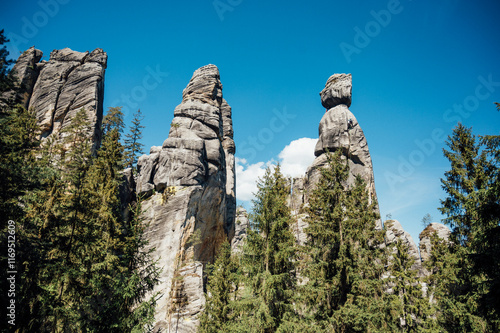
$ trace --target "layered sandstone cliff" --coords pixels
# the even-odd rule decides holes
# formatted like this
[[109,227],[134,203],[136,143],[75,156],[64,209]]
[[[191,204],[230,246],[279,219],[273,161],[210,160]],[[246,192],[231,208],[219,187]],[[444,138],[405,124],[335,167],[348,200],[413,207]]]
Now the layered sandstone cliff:
[[68,126],[76,113],[81,109],[85,109],[90,126],[88,130],[95,150],[99,146],[101,139],[101,125],[103,113],[104,85],[104,76],[107,63],[107,55],[103,50],[98,48],[91,52],[81,52],[73,51],[68,48],[52,51],[49,60],[40,62],[43,52],[32,47],[22,54],[17,61],[12,71],[16,78],[19,91],[13,98],[24,107],[34,110],[41,130],[41,135],[44,139],[51,137],[56,141],[60,140],[63,133],[63,129]]
[[188,85],[184,90],[181,104],[175,108],[169,135],[161,147],[152,147],[149,155],[142,155],[138,162],[138,173],[136,189],[137,194],[147,198],[143,203],[143,217],[148,227],[145,235],[155,249],[154,256],[163,270],[160,279],[160,283],[154,290],[160,293],[155,319],[155,330],[182,332],[195,332],[198,325],[198,317],[204,306],[203,272],[204,264],[213,260],[217,250],[224,240],[232,238],[234,234],[236,209],[235,190],[234,147],[231,114],[231,109],[222,96],[222,87],[217,66],[207,65],[195,71]]

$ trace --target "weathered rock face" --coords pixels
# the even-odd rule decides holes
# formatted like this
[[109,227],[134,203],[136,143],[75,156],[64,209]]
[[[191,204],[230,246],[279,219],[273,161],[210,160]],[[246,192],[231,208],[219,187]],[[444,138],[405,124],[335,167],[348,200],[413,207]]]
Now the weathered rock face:
[[332,108],[338,105],[343,104],[350,108],[351,103],[352,85],[352,78],[351,74],[334,74],[328,79],[324,89],[320,93],[322,104],[327,110]]
[[236,185],[235,162],[235,144],[233,139],[232,110],[225,100],[223,99],[221,107],[223,128],[223,139],[222,144],[226,161],[226,195],[227,209],[226,224],[231,225],[237,216],[236,205]]
[[431,238],[434,233],[441,239],[447,241],[449,240],[450,233],[450,229],[444,225],[440,223],[431,223],[419,234],[420,241],[419,245],[420,249],[420,254],[422,263],[429,259],[431,252],[432,247],[431,244]]
[[241,207],[237,207],[236,210],[235,227],[235,231],[234,236],[231,241],[231,253],[239,253],[242,251],[242,247],[247,236],[247,231],[250,227],[248,215],[247,211]]
[[88,134],[92,141],[94,151],[99,147],[101,139],[101,125],[103,113],[104,83],[104,76],[107,63],[107,54],[101,49],[96,49],[91,52],[77,52],[69,49],[55,50],[51,53],[49,61],[39,62],[43,54],[40,50],[31,47],[20,56],[13,68],[12,73],[16,79],[17,93],[7,93],[1,96],[20,104],[27,108],[34,110],[41,130],[42,140],[51,137],[56,141],[61,140],[63,134],[60,130],[69,125],[76,113],[81,109],[85,109],[90,126],[88,130]]
[[384,223],[385,231],[386,229],[385,240],[386,246],[395,251],[395,245],[400,239],[404,246],[408,248],[408,253],[415,261],[411,269],[418,271],[421,276],[423,274],[419,251],[417,246],[409,233],[404,230],[399,221],[395,220],[389,220]]
[[26,108],[28,108],[32,92],[40,71],[40,69],[44,64],[39,62],[43,55],[42,51],[38,50],[32,47],[23,52],[17,60],[10,74],[16,78],[16,87],[18,91],[16,95],[13,93],[7,93],[5,97],[8,99],[14,99],[14,103],[19,103]]
[[162,295],[158,303],[156,314],[156,330],[161,329],[178,332],[195,332],[199,322],[197,317],[204,308],[203,279],[203,268],[205,263],[213,261],[216,251],[225,239],[232,239],[235,232],[234,220],[236,213],[234,166],[234,144],[232,137],[231,109],[222,96],[222,87],[217,66],[207,65],[195,71],[188,85],[184,90],[182,103],[175,108],[169,135],[161,147],[152,147],[149,155],[142,155],[137,163],[139,171],[136,188],[137,194],[148,197],[143,203],[144,219],[149,226],[145,234],[152,247],[156,248],[154,255],[163,269],[159,284],[155,290]]
[[76,112],[84,107],[91,125],[89,132],[96,149],[100,143],[101,137],[101,126],[103,110],[104,82],[104,75],[107,62],[107,54],[101,49],[96,49],[90,53],[73,51],[67,48],[53,51],[48,62],[37,63],[41,56],[41,51],[31,48],[19,58],[18,65],[19,78],[25,87],[26,92],[22,99],[24,104],[35,111],[44,138],[52,136],[59,140],[61,129],[65,127],[70,123]]

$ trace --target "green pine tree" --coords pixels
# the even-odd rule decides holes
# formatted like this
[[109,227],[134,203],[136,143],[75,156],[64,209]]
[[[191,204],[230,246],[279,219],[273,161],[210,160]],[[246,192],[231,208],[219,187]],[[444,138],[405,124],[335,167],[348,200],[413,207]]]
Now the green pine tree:
[[285,315],[293,311],[292,297],[296,282],[294,262],[296,258],[295,239],[292,233],[291,228],[293,222],[287,202],[287,197],[290,190],[278,164],[273,169],[267,168],[264,176],[257,184],[258,190],[255,196],[253,212],[251,218],[254,229],[249,231],[242,258],[243,262],[243,269],[247,278],[245,286],[251,288],[252,298],[250,302],[252,309],[251,330],[259,332],[275,332],[283,322]]
[[39,161],[52,165],[53,171],[45,180],[44,187],[28,196],[25,221],[32,221],[26,241],[38,256],[27,262],[23,295],[29,305],[23,308],[29,319],[22,324],[20,332],[29,332],[35,329],[41,332],[88,332],[128,332],[141,330],[153,320],[156,296],[143,300],[146,294],[152,290],[158,279],[158,270],[151,258],[151,250],[144,250],[147,243],[143,236],[144,226],[141,217],[140,201],[132,208],[131,220],[125,220],[122,215],[119,191],[123,161],[123,148],[120,142],[120,133],[123,126],[123,116],[119,108],[111,108],[103,121],[103,143],[95,156],[91,152],[91,145],[85,109],[80,110],[62,133],[62,141],[40,151]]
[[145,128],[141,123],[144,117],[139,109],[134,115],[134,119],[132,120],[132,124],[129,129],[129,133],[126,134],[125,145],[125,166],[134,169],[136,167],[139,156],[144,153],[143,149],[144,145],[140,141],[142,138],[142,129]]
[[[403,243],[399,238],[394,245],[388,271],[390,275],[387,281],[392,290],[391,294],[387,296],[391,314],[387,320],[391,330],[403,332],[439,332],[437,323],[434,317],[435,313],[435,309],[432,305],[427,297],[424,297],[422,290],[423,281],[417,276],[417,272],[413,267],[415,263],[415,259],[410,256],[408,245]],[[391,223],[391,221],[387,221],[386,224]]]
[[89,233],[87,239],[91,245],[83,263],[86,273],[85,280],[90,289],[85,302],[85,313],[83,330],[115,332],[127,331],[148,324],[154,309],[154,297],[143,303],[140,302],[147,292],[151,291],[158,279],[158,270],[151,261],[149,252],[144,252],[145,241],[142,235],[144,227],[140,218],[140,202],[133,212],[131,222],[124,220],[119,197],[119,187],[122,180],[121,173],[123,162],[123,147],[120,142],[120,136],[123,126],[123,115],[120,107],[109,109],[103,121],[103,142],[89,170],[85,188],[87,192],[89,217],[93,228]]
[[8,59],[9,53],[5,45],[3,45],[10,41],[5,37],[3,28],[0,32],[0,96],[0,116],[3,116],[5,111],[4,107],[8,106],[7,109],[12,106],[6,95],[2,94],[12,90],[15,86],[15,82],[13,77],[10,73],[10,67],[15,61]]
[[[44,187],[44,179],[51,173],[51,168],[44,165],[42,161],[36,157],[39,153],[38,127],[34,112],[29,112],[21,106],[7,109],[0,119],[0,181],[2,188],[0,195],[0,213],[2,217],[0,243],[2,264],[7,267],[7,233],[8,220],[14,221],[16,242],[16,267],[12,270],[17,271],[16,286],[16,305],[17,318],[29,318],[30,309],[40,291],[36,285],[37,265],[44,251],[43,242],[37,242],[33,235],[37,229],[34,221],[26,217],[26,208],[30,203],[33,193]],[[5,310],[9,301],[6,292],[0,296],[2,308],[1,313],[6,317]],[[0,284],[2,290],[7,290],[6,270],[2,270],[0,274]],[[22,333],[27,321],[16,320],[16,324]]]
[[229,245],[224,245],[209,278],[209,295],[207,299],[207,311],[202,318],[202,332],[276,332],[288,325],[287,321],[293,312],[292,296],[296,288],[295,267],[296,254],[295,239],[291,231],[292,219],[286,202],[289,191],[287,181],[281,173],[279,165],[267,169],[263,178],[259,179],[253,213],[251,217],[252,226],[241,254],[235,258],[230,258]]
[[384,298],[383,283],[381,279],[384,269],[384,252],[381,246],[384,233],[375,229],[378,215],[375,211],[376,203],[367,193],[366,185],[358,176],[352,189],[346,187],[349,169],[339,150],[334,154],[328,154],[328,165],[321,170],[320,180],[310,196],[308,212],[309,213],[307,233],[308,239],[304,250],[305,256],[303,272],[306,281],[300,292],[300,301],[304,306],[301,320],[306,326],[308,331],[320,332],[333,331],[345,332],[358,331],[371,331],[383,328]]
[[499,278],[496,268],[500,267],[498,256],[500,247],[497,235],[499,235],[500,207],[498,200],[499,176],[499,136],[476,137],[470,129],[458,124],[447,142],[449,150],[443,150],[451,165],[451,169],[445,173],[445,179],[442,180],[443,188],[449,195],[442,202],[441,212],[447,216],[444,220],[452,229],[451,240],[454,245],[448,248],[449,252],[446,258],[452,266],[449,272],[448,280],[442,279],[436,288],[444,291],[439,301],[441,305],[441,323],[448,330],[458,332],[495,331],[500,329],[498,292]]
[[200,333],[213,333],[230,331],[230,327],[234,313],[232,308],[233,304],[231,296],[235,292],[235,288],[238,282],[236,278],[237,269],[237,265],[233,257],[231,257],[231,248],[229,242],[225,241],[221,246],[214,264],[206,266],[209,272],[208,279],[205,311],[200,320]]

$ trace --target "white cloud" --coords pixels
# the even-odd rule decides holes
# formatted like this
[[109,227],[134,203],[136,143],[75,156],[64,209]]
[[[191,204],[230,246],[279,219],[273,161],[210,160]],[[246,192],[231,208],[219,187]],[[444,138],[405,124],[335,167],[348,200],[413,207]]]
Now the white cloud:
[[300,177],[304,175],[307,168],[311,165],[315,158],[314,153],[315,146],[318,139],[308,138],[301,138],[293,141],[282,150],[278,156],[281,160],[281,170],[284,175],[295,177]]
[[[296,177],[303,176],[308,166],[310,166],[315,158],[314,153],[314,148],[318,139],[304,138],[293,141],[282,150],[278,156],[281,161],[281,170],[284,175]],[[257,179],[263,177],[266,167],[274,165],[276,161],[272,160],[265,162],[259,162],[249,165],[246,159],[236,157],[235,161],[236,175],[236,193],[238,201],[250,201],[254,199],[254,195],[257,191]]]
[[246,160],[236,157],[235,161],[236,175],[236,195],[238,200],[245,201],[251,201],[254,197],[253,193],[256,193],[257,189],[257,185],[256,185],[258,178],[264,175],[267,163],[262,162],[258,162],[254,164],[248,164]]

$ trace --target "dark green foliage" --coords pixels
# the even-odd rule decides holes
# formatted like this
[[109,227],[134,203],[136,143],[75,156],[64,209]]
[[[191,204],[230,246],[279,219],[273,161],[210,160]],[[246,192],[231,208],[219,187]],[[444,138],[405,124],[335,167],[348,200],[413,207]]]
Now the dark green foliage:
[[141,121],[145,118],[144,117],[139,109],[134,115],[134,119],[132,120],[132,124],[129,129],[129,133],[125,135],[126,138],[124,142],[125,144],[125,166],[133,169],[136,167],[139,156],[144,153],[143,149],[144,145],[140,141],[142,138],[142,129],[146,127],[141,125]]
[[[393,331],[410,332],[439,332],[437,323],[434,317],[435,313],[435,309],[430,302],[428,298],[423,296],[422,287],[423,281],[417,276],[418,272],[414,267],[415,259],[410,255],[408,245],[404,244],[400,238],[393,245],[389,267],[390,276],[387,280],[391,291],[386,297],[389,303],[389,309],[390,315],[387,319],[387,324]],[[387,220],[386,224],[392,222]]]
[[2,185],[2,191],[0,191],[0,213],[3,220],[8,218],[13,219],[19,217],[21,213],[18,203],[18,197],[36,187],[39,181],[37,175],[39,171],[36,162],[34,150],[39,144],[37,139],[39,133],[34,113],[28,111],[21,106],[7,110],[5,114],[0,115],[0,182]]
[[305,307],[302,312],[304,322],[308,323],[310,331],[368,331],[383,328],[383,283],[381,279],[384,268],[384,252],[379,245],[383,242],[383,231],[376,230],[375,225],[378,216],[375,211],[376,203],[368,195],[365,183],[358,177],[353,188],[346,188],[348,173],[348,167],[339,150],[334,154],[328,154],[328,166],[321,170],[321,177],[317,186],[310,197],[310,202],[307,233],[308,239],[305,249],[305,259],[303,263],[303,275],[308,279],[299,293]]
[[[29,203],[31,194],[44,185],[46,177],[50,176],[50,168],[45,167],[36,157],[38,144],[37,138],[39,133],[35,117],[33,112],[29,112],[20,106],[14,108],[8,108],[0,117],[0,181],[2,188],[0,195],[0,213],[2,221],[0,238],[1,260],[3,267],[7,268],[7,220],[14,220],[16,229],[16,269],[17,273],[16,282],[23,281],[23,283],[17,283],[16,298],[16,304],[17,318],[29,318],[26,313],[27,307],[20,307],[19,304],[30,304],[38,292],[34,282],[37,270],[30,265],[32,258],[39,258],[39,253],[43,251],[42,244],[28,241],[28,236],[33,230],[33,223],[25,223],[25,208]],[[0,295],[2,309],[1,313],[3,317],[7,318],[5,312],[7,299],[7,292]],[[6,285],[6,268],[0,272],[0,284],[3,291],[8,289]],[[2,325],[8,323],[4,321]]]
[[257,184],[258,190],[255,196],[253,213],[251,217],[254,229],[249,231],[242,257],[243,269],[246,276],[245,287],[252,291],[252,296],[249,300],[252,309],[251,314],[252,330],[260,332],[275,332],[283,321],[285,314],[292,312],[292,296],[296,283],[294,262],[296,258],[295,239],[292,233],[291,228],[293,221],[286,201],[290,190],[278,164],[272,169],[268,168],[264,176]]
[[62,130],[62,141],[55,143],[50,140],[45,141],[42,148],[38,148],[36,120],[32,114],[19,107],[9,114],[10,121],[2,126],[2,131],[9,134],[1,137],[10,144],[2,146],[3,151],[1,157],[12,169],[2,168],[0,176],[11,180],[12,190],[8,192],[11,198],[2,200],[2,209],[18,220],[18,254],[20,286],[17,295],[19,318],[26,318],[16,322],[19,332],[45,331],[60,332],[122,332],[141,331],[153,320],[155,296],[145,301],[145,296],[157,282],[159,272],[151,258],[151,250],[145,252],[144,225],[140,218],[141,206],[139,202],[132,208],[129,221],[123,219],[119,194],[123,161],[123,148],[120,142],[120,134],[123,124],[120,108],[111,108],[103,121],[103,142],[95,157],[91,153],[90,132],[85,110],[77,112],[70,125]]
[[207,296],[205,312],[202,314],[199,332],[204,333],[228,332],[234,314],[232,310],[231,297],[237,284],[237,265],[235,258],[231,257],[231,246],[226,240],[221,246],[214,265],[206,265],[209,272],[209,282],[207,286]]
[[499,283],[500,254],[499,225],[500,220],[499,185],[499,148],[500,136],[491,136],[477,137],[473,135],[471,129],[459,124],[454,130],[447,143],[450,150],[444,150],[444,154],[451,161],[451,169],[444,174],[446,178],[442,180],[443,188],[449,196],[442,202],[441,212],[448,217],[444,220],[452,229],[451,239],[454,245],[437,248],[444,254],[440,259],[446,262],[447,268],[437,272],[441,279],[436,279],[435,286],[438,293],[441,312],[440,320],[446,329],[453,332],[496,331],[500,330]]
[[259,180],[253,212],[251,216],[252,230],[248,230],[247,239],[241,255],[230,257],[230,249],[228,243],[223,246],[208,278],[207,312],[202,317],[201,332],[273,332],[283,330],[293,313],[293,293],[296,288],[295,265],[296,255],[295,240],[291,230],[293,220],[286,202],[289,191],[287,181],[280,172],[280,166],[276,165],[274,169],[268,168],[263,178]]
[[[10,91],[14,86],[14,80],[12,76],[13,75],[9,75],[10,67],[15,61],[8,59],[9,53],[5,45],[3,45],[9,41],[4,35],[4,31],[3,28],[0,32],[0,92],[0,104],[7,102],[4,97],[2,93]],[[2,108],[0,106],[0,110],[3,114]]]

